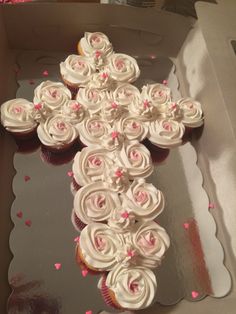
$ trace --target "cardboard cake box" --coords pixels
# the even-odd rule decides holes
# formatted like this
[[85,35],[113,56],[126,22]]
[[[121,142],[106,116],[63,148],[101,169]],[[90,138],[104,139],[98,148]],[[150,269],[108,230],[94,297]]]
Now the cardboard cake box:
[[[202,172],[204,180],[203,185],[215,207],[212,212],[217,226],[217,237],[223,246],[225,254],[225,264],[232,277],[232,288],[228,296],[221,299],[208,297],[198,302],[190,302],[183,300],[177,305],[166,307],[157,304],[150,309],[140,311],[144,313],[188,313],[233,314],[236,306],[235,290],[236,270],[235,264],[236,254],[236,196],[236,109],[234,104],[236,97],[235,83],[236,79],[235,63],[236,57],[230,40],[236,39],[235,4],[233,0],[221,0],[218,4],[196,3],[198,21],[182,16],[155,9],[142,9],[130,7],[90,4],[66,3],[40,3],[16,5],[6,5],[0,6],[0,103],[15,97],[17,86],[14,69],[16,56],[19,51],[58,51],[73,52],[75,44],[85,31],[95,31],[99,30],[107,34],[115,46],[121,46],[126,53],[133,55],[141,47],[143,56],[169,57],[176,66],[176,72],[180,85],[181,96],[190,96],[202,102],[205,116],[205,124],[202,136],[192,144],[196,147],[198,159],[198,165]],[[5,313],[7,299],[11,291],[8,282],[8,269],[12,256],[9,246],[9,238],[13,225],[10,218],[10,210],[14,197],[12,190],[12,183],[15,173],[12,161],[16,147],[14,143],[1,127],[0,132],[0,202],[1,206],[0,215],[0,279],[0,289],[1,293],[0,312]]]

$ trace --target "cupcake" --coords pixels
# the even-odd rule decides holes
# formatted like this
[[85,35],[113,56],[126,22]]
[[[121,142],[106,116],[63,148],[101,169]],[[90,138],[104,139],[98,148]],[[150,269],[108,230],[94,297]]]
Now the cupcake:
[[145,309],[153,303],[156,293],[157,286],[155,274],[150,270],[141,266],[127,267],[122,266],[124,265],[118,265],[106,275],[104,274],[100,283],[100,287],[102,295],[107,305],[120,309],[134,310],[138,310]]
[[145,221],[149,219],[149,221],[154,219],[163,211],[165,204],[163,193],[159,190],[152,184],[147,182],[142,178],[133,181],[126,193],[127,197],[133,202],[135,206],[133,210],[136,215],[141,219]]
[[128,114],[124,114],[115,122],[115,126],[120,133],[124,134],[125,139],[129,140],[130,141],[137,141],[142,142],[146,137],[148,132],[148,128],[146,124],[137,117],[132,116],[134,115]]
[[74,125],[68,122],[62,115],[58,114],[56,115],[48,117],[45,122],[41,122],[37,129],[37,133],[40,140],[43,145],[48,149],[53,152],[64,151],[71,147],[74,144],[78,137],[78,132]]
[[163,113],[163,111],[165,111],[166,106],[171,100],[171,92],[170,88],[169,88],[163,84],[156,83],[154,84],[148,84],[142,87],[142,89],[141,96],[143,100],[146,100],[156,107],[159,114]]
[[139,90],[138,89],[138,88],[131,84],[127,83],[119,83],[112,93],[112,96],[115,102],[128,109],[128,105],[130,105],[130,103],[140,103],[141,101],[141,95]]
[[56,114],[60,113],[62,106],[69,100],[71,100],[72,96],[70,90],[67,88],[61,83],[60,82],[44,81],[39,86],[38,85],[34,91],[34,97],[33,101],[36,106],[39,105],[44,107],[52,114]]
[[78,126],[80,135],[80,140],[83,144],[87,146],[99,144],[101,143],[103,137],[107,135],[111,129],[111,127],[109,123],[105,121],[98,115],[93,115],[93,116],[85,118],[83,122]]
[[75,55],[69,55],[66,59],[65,61],[60,63],[60,71],[62,78],[62,79],[68,88],[72,91],[73,95],[76,95],[77,92],[79,87],[82,86],[86,85],[89,81],[91,77],[96,71],[96,69],[91,58]]
[[132,57],[128,55],[120,53],[115,53],[110,56],[108,60],[108,65],[103,69],[108,72],[109,72],[112,79],[118,82],[125,83],[131,83],[137,80],[137,79],[140,75],[140,70],[136,60]]
[[79,42],[77,47],[79,55],[83,55],[92,58],[96,67],[99,68],[105,65],[107,60],[107,57],[111,55],[113,52],[113,48],[111,43],[106,35],[100,32],[96,32],[92,33],[88,32],[86,32],[85,31],[83,39],[82,37]]
[[25,139],[30,138],[36,134],[37,122],[34,120],[33,115],[34,108],[34,104],[25,99],[18,98],[16,99],[10,100],[6,102],[1,105],[1,122],[5,129],[15,136],[16,138]]
[[107,98],[107,93],[104,91],[100,91],[99,89],[86,87],[84,88],[80,88],[78,92],[76,97],[76,101],[77,101],[84,106],[87,111],[91,114],[96,114],[100,113],[103,101]]
[[106,222],[110,216],[112,210],[121,205],[120,200],[116,192],[110,189],[105,183],[101,182],[96,182],[84,186],[75,194],[74,201],[74,210],[75,214],[81,222],[82,221],[85,225],[90,223],[97,222]]
[[155,121],[151,122],[149,128],[149,134],[148,138],[150,142],[159,147],[164,148],[171,148],[176,147],[182,144],[182,139],[185,132],[185,128],[183,124],[183,123],[170,119],[165,118]]
[[100,181],[105,181],[108,170],[114,163],[114,156],[110,152],[99,146],[93,146],[87,147],[82,149],[80,153],[79,151],[75,156],[72,168],[74,175],[74,179],[78,185],[83,186],[90,183]]
[[138,142],[139,141],[134,141],[130,142],[126,141],[128,142],[125,142],[122,148],[118,153],[117,151],[117,156],[120,162],[128,171],[130,179],[134,179],[140,177],[145,178],[152,174],[153,168],[153,166],[150,153],[146,147]]
[[191,128],[196,128],[202,126],[203,124],[204,119],[202,110],[201,105],[200,103],[195,100],[191,98],[181,98],[177,103],[180,108],[182,111],[182,122],[186,127]]
[[108,271],[114,268],[117,263],[116,258],[117,249],[122,246],[122,237],[118,235],[111,230],[106,224],[98,223],[92,223],[88,225],[81,231],[80,240],[76,248],[76,259],[79,264],[84,263],[87,268],[97,272],[101,272]]
[[166,251],[170,245],[170,241],[169,237],[164,228],[163,228],[154,221],[148,221],[144,223],[141,222],[135,225],[130,236],[132,245],[136,253],[136,263],[144,267],[151,268],[155,268],[160,265]]

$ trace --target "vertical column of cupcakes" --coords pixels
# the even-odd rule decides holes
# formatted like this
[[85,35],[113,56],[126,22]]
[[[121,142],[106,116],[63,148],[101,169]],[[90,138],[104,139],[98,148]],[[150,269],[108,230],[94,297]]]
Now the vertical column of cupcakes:
[[66,59],[65,61],[60,63],[60,71],[62,78],[63,81],[68,88],[71,92],[72,93],[72,97],[75,98],[78,91],[81,86],[86,86],[90,80],[92,76],[96,71],[96,69],[92,59],[88,57],[75,55],[69,55]]
[[35,117],[40,123],[37,129],[37,133],[40,140],[44,147],[49,150],[53,152],[60,152],[64,151],[68,149],[74,144],[78,137],[78,131],[74,125],[62,114],[62,109],[71,99],[71,92],[61,83],[57,82],[45,81],[40,84],[34,91],[34,100],[36,111]]
[[17,139],[23,139],[23,140],[32,138],[36,134],[36,130],[38,125],[37,121],[35,121],[34,116],[34,104],[26,99],[20,98],[15,99],[4,102],[1,106],[1,122],[5,129],[10,133]]

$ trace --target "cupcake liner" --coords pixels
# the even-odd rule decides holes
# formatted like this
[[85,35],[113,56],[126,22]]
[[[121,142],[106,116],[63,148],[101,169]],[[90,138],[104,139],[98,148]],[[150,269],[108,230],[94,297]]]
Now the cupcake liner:
[[17,146],[18,147],[17,152],[26,154],[27,153],[31,153],[35,151],[39,148],[41,144],[37,136],[37,134],[36,134],[30,139],[25,139],[15,138],[15,142]]
[[90,275],[96,275],[101,274],[101,272],[92,268],[87,264],[86,263],[83,258],[80,248],[79,243],[78,243],[76,247],[76,261],[79,266],[80,266],[81,270],[81,271],[86,270],[87,270]]
[[74,210],[73,208],[71,216],[71,220],[73,225],[77,231],[82,231],[86,226],[86,224],[85,224],[79,219]]
[[35,137],[36,135],[37,137],[37,125],[35,128],[29,131],[23,132],[12,132],[8,130],[8,134],[9,132],[15,139],[16,140],[29,140]]
[[152,160],[155,163],[160,163],[164,161],[168,156],[170,152],[170,149],[167,149],[161,148],[157,146],[152,143],[147,139],[146,139],[142,142],[150,152]]
[[76,181],[74,177],[73,176],[72,184],[75,191],[78,191],[81,187]]
[[104,274],[102,277],[101,288],[101,293],[104,300],[107,305],[116,309],[122,309],[117,303],[113,292],[109,290],[109,289],[106,285],[106,279],[107,275]]

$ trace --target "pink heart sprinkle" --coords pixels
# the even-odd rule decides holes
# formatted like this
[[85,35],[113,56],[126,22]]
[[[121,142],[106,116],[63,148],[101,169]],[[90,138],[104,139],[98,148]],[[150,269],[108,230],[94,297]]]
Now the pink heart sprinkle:
[[18,211],[20,212],[16,212],[18,213],[16,214],[18,218],[22,218],[23,216],[23,215],[22,211]]
[[29,84],[32,85],[36,84],[35,83],[35,81],[31,79],[30,81],[29,79]]
[[129,218],[129,214],[126,210],[125,212],[121,213],[121,217],[125,219],[128,219]]
[[68,171],[67,174],[69,177],[73,177],[74,173],[72,171]]
[[54,265],[56,270],[59,270],[61,267],[61,263],[55,263]]
[[32,221],[30,220],[26,220],[25,223],[26,226],[31,227],[32,223]]
[[183,225],[184,229],[187,229],[185,230],[189,229],[189,223],[184,223]]
[[196,299],[194,298],[196,298],[200,295],[199,294],[197,291],[193,291],[191,292],[192,298]]
[[74,242],[79,242],[80,237],[78,236],[74,238]]
[[47,70],[46,70],[45,71],[44,70],[42,74],[44,75],[42,76],[48,76],[49,74]]
[[34,107],[37,111],[38,110],[42,109],[42,104],[40,103],[36,104],[35,103]]
[[163,80],[163,84],[166,85],[168,84],[168,81],[167,80]]
[[89,270],[86,269],[82,270],[82,276],[85,277],[87,276],[88,272],[88,271]]
[[209,203],[208,208],[210,209],[214,209],[215,208],[215,204],[213,203]]
[[92,311],[90,309],[88,312],[87,310],[85,314],[92,314]]
[[24,175],[24,181],[27,182],[31,179],[27,174],[25,177]]

